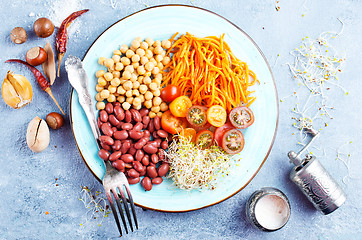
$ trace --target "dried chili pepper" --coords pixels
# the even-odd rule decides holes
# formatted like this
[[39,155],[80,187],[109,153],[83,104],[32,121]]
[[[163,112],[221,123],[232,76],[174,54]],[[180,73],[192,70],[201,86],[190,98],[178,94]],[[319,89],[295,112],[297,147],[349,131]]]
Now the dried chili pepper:
[[38,83],[38,84],[41,88],[43,90],[49,94],[63,114],[64,116],[65,114],[64,112],[53,95],[51,91],[50,84],[48,81],[39,70],[34,67],[30,65],[26,62],[22,60],[18,59],[10,59],[4,62],[15,62],[23,64],[27,66],[31,71],[35,77]]
[[73,13],[69,15],[66,19],[64,19],[58,31],[56,38],[56,47],[59,53],[58,54],[58,73],[57,75],[59,78],[61,61],[66,51],[67,39],[67,28],[71,23],[71,22],[84,13],[90,10],[88,9],[84,9],[86,10],[81,10]]

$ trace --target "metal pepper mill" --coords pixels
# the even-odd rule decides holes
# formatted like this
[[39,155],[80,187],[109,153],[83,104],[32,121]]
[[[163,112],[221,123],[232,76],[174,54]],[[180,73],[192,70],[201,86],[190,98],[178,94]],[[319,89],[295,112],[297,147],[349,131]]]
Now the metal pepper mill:
[[310,140],[298,153],[291,151],[287,154],[290,160],[295,166],[290,173],[290,178],[300,189],[308,199],[312,202],[316,209],[317,209],[326,215],[331,213],[342,205],[346,201],[346,196],[343,190],[316,158],[308,155],[303,159],[300,156],[312,143],[318,136],[320,133],[312,128],[305,128],[305,131],[313,137]]

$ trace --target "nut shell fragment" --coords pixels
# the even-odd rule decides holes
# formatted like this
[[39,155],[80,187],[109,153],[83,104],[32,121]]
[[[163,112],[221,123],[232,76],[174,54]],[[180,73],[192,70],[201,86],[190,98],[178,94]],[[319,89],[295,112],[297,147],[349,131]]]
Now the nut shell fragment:
[[27,130],[26,138],[28,147],[34,152],[41,152],[47,148],[49,144],[50,139],[50,135],[48,126],[45,121],[38,117],[35,117],[29,124]]

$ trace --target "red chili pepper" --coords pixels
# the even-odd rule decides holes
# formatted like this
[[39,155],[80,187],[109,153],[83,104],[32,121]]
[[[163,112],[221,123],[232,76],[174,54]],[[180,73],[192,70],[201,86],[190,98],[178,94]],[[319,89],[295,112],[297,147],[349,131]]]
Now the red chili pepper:
[[63,21],[58,31],[56,38],[56,47],[59,53],[58,54],[58,76],[59,78],[61,61],[66,51],[67,41],[67,28],[71,23],[73,21],[78,17],[89,10],[90,9],[84,9],[86,10],[81,10],[73,13],[70,15],[64,20]]
[[22,60],[18,59],[10,59],[6,61],[5,62],[5,63],[10,62],[15,62],[23,64],[29,68],[33,74],[42,90],[43,90],[49,94],[56,104],[63,114],[64,116],[65,114],[64,112],[54,97],[51,91],[50,84],[40,71],[26,62]]

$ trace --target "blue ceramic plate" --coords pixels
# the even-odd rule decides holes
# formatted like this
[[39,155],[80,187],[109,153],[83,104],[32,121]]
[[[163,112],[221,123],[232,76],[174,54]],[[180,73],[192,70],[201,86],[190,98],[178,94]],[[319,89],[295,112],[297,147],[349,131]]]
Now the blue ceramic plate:
[[[143,38],[149,37],[162,40],[170,38],[175,32],[184,33],[188,32],[199,37],[212,35],[219,36],[225,32],[225,40],[229,45],[236,56],[240,59],[247,62],[249,66],[256,74],[261,84],[254,86],[255,94],[258,98],[251,106],[255,116],[255,122],[251,127],[244,131],[245,143],[244,151],[233,157],[241,159],[239,166],[233,166],[232,174],[221,179],[216,189],[201,192],[196,190],[192,191],[179,190],[172,186],[172,180],[166,179],[162,184],[153,187],[152,191],[146,193],[139,184],[131,186],[132,193],[136,204],[142,207],[159,211],[180,212],[195,210],[216,204],[234,195],[246,186],[256,174],[263,164],[271,149],[276,132],[278,119],[278,107],[276,90],[271,70],[264,56],[253,40],[244,32],[226,19],[212,12],[195,7],[178,5],[168,5],[149,8],[131,15],[115,23],[99,36],[89,49],[83,60],[84,67],[88,74],[91,94],[96,96],[95,85],[98,83],[94,73],[102,67],[97,62],[99,57],[111,57],[114,49],[119,49],[121,44],[130,44],[133,39],[139,36]],[[71,123],[78,148],[85,162],[96,178],[102,179],[105,172],[97,153],[97,147],[85,115],[78,101],[77,93],[73,91],[71,95]]]

